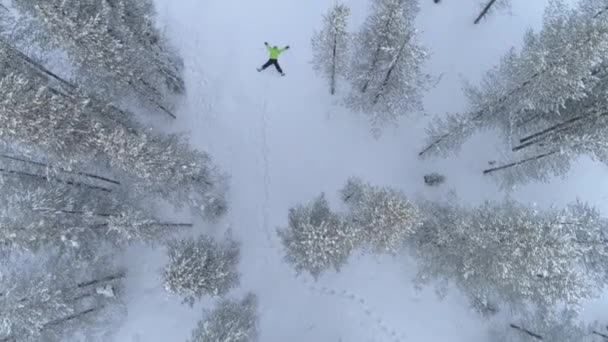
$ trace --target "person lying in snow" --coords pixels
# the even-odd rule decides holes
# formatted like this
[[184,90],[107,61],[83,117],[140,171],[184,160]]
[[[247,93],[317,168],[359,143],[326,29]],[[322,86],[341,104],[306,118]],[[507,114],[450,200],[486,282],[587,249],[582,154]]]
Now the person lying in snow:
[[270,54],[270,58],[269,59],[262,67],[256,69],[259,72],[265,69],[271,65],[274,65],[279,73],[283,76],[285,75],[282,70],[279,64],[278,63],[278,56],[285,51],[289,49],[289,48],[288,44],[285,48],[281,49],[280,49],[276,46],[271,47],[267,42],[264,42],[265,45]]

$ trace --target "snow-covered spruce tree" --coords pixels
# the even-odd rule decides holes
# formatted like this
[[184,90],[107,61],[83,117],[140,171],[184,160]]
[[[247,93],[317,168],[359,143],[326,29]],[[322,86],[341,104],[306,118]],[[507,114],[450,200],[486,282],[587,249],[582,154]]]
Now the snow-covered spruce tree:
[[356,230],[347,224],[339,215],[332,212],[323,193],[310,203],[289,208],[288,221],[288,226],[284,229],[276,231],[284,247],[286,261],[299,273],[305,271],[309,273],[316,279],[325,271],[332,268],[338,271],[346,263],[351,252],[355,246],[358,235]]
[[237,268],[240,258],[240,245],[227,234],[224,241],[218,242],[207,236],[201,234],[197,239],[190,238],[171,241],[168,245],[168,253],[169,261],[162,270],[161,276],[165,289],[170,293],[183,297],[183,302],[191,306],[202,297],[206,295],[214,297],[222,296],[239,283],[239,275]]
[[111,258],[105,256],[90,260],[74,260],[52,255],[49,259],[26,260],[30,258],[13,258],[12,262],[3,264],[0,270],[0,304],[2,308],[0,312],[0,341],[5,342],[65,341],[76,332],[87,336],[87,341],[92,341],[104,334],[107,341],[108,328],[118,323],[125,313],[124,306],[121,301],[122,285],[125,273],[113,263]]
[[428,55],[418,42],[418,38],[414,25],[414,19],[419,10],[417,0],[372,0],[372,8],[362,28],[354,40],[354,59],[349,72],[349,78],[352,84],[352,89],[346,100],[346,105],[354,111],[361,112],[368,116],[374,136],[378,137],[385,126],[396,125],[399,117],[413,111],[422,109],[422,92],[428,85],[428,77],[422,73],[422,65]]
[[14,2],[20,9],[36,18],[45,32],[45,39],[41,39],[38,43],[64,49],[75,63],[78,71],[79,83],[84,83],[89,88],[94,87],[103,97],[112,98],[132,92],[174,117],[171,111],[171,102],[164,93],[167,89],[179,93],[185,91],[181,71],[175,61],[175,56],[168,52],[165,41],[153,24],[154,7],[151,0],[105,0],[101,1],[89,0],[52,0],[43,2],[28,0],[18,0]]
[[510,0],[486,0],[486,1],[483,5],[481,11],[478,15],[474,21],[474,24],[477,24],[484,18],[494,10],[497,9],[502,9],[509,8],[510,6]]
[[198,322],[197,327],[193,330],[192,336],[187,342],[254,342],[258,340],[258,326],[257,297],[252,293],[247,293],[242,300],[238,301],[229,299],[224,299],[220,300],[212,311],[205,312],[205,318]]
[[226,210],[224,178],[212,163],[210,155],[191,148],[182,135],[176,134],[167,135],[147,129],[129,118],[133,114],[123,113],[128,116],[120,122],[115,119],[117,108],[86,97],[67,95],[48,87],[36,75],[8,73],[0,81],[0,139],[15,144],[35,147],[54,157],[59,165],[68,168],[74,163],[105,162],[109,169],[119,171],[133,182],[139,192],[158,194],[176,205],[188,204],[201,210],[205,217],[212,219],[223,214]]
[[478,87],[467,85],[467,91],[472,111],[461,114],[451,114],[444,118],[437,118],[428,128],[428,145],[418,154],[422,156],[433,155],[446,156],[460,147],[471,135],[482,129],[498,129],[510,146],[515,139],[541,133],[546,129],[558,124],[568,125],[568,121],[584,113],[585,105],[574,110],[572,105],[590,96],[603,81],[608,50],[608,21],[605,2],[594,0],[583,0],[577,8],[570,9],[559,1],[553,1],[546,11],[542,29],[537,33],[527,32],[522,49],[518,53],[513,49],[503,57],[499,64],[487,73]]
[[183,227],[190,227],[191,224],[164,222],[155,217],[153,207],[148,206],[144,209],[138,200],[116,190],[112,192],[94,191],[85,187],[76,187],[64,182],[17,177],[2,177],[0,184],[0,246],[11,249],[20,249],[35,252],[49,245],[65,252],[74,252],[78,254],[86,254],[97,245],[104,242],[117,246],[123,246],[131,242],[154,242],[177,231]]
[[571,310],[564,310],[554,313],[549,313],[540,311],[542,312],[527,312],[519,316],[506,326],[497,327],[493,327],[489,333],[491,341],[500,342],[528,342],[537,340],[541,341],[562,342],[577,342],[592,341],[590,333],[591,331],[590,327],[578,320],[577,313]]
[[489,307],[505,304],[512,308],[521,309],[534,305],[548,310],[562,304],[575,308],[580,301],[595,296],[606,282],[606,262],[608,255],[606,235],[608,226],[595,210],[581,203],[576,203],[563,210],[552,209],[541,211],[510,201],[502,203],[486,203],[476,208],[464,208],[455,204],[433,203],[423,203],[421,207],[425,215],[425,223],[409,241],[410,250],[420,266],[417,283],[424,284],[437,279],[444,284],[452,282],[469,297],[474,308],[481,312],[488,311]]
[[351,12],[350,8],[344,4],[335,4],[323,18],[323,27],[321,31],[315,33],[311,41],[313,52],[313,59],[312,61],[314,70],[329,81],[330,94],[335,94],[339,77],[346,76],[347,69],[350,61],[351,36],[348,30],[348,22]]
[[358,244],[375,253],[395,253],[402,247],[405,240],[419,229],[422,223],[422,218],[416,206],[408,200],[403,193],[388,187],[380,187],[369,184],[356,177],[350,177],[341,191],[342,199],[349,209],[346,220],[349,224],[357,228]]

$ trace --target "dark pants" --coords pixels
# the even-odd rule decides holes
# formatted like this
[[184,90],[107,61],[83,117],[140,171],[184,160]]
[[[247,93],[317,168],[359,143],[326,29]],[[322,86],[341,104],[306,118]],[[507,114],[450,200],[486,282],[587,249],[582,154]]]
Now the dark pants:
[[261,69],[263,70],[270,66],[270,65],[274,65],[279,73],[283,73],[282,69],[281,68],[278,63],[278,60],[276,59],[269,59],[262,67]]

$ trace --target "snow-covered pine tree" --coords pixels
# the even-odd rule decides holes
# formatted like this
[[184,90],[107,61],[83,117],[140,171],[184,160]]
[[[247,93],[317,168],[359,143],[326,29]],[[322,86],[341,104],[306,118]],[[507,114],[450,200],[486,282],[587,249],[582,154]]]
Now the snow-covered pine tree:
[[339,215],[332,212],[323,193],[310,203],[289,208],[288,221],[288,226],[284,229],[276,231],[284,247],[286,262],[293,266],[297,273],[305,271],[309,273],[316,279],[325,271],[332,268],[338,271],[346,262],[357,241],[358,236],[357,231],[347,224]]
[[[478,87],[467,85],[467,92],[471,105],[471,111],[463,114],[451,114],[444,118],[437,118],[428,128],[428,145],[420,152],[420,156],[435,155],[446,156],[457,149],[473,134],[482,129],[498,129],[511,147],[514,140],[520,138],[525,141],[538,138],[549,132],[555,132],[555,125],[564,128],[569,125],[569,121],[582,114],[588,114],[586,105],[577,106],[594,93],[605,77],[606,56],[608,52],[608,24],[606,3],[595,0],[583,0],[577,8],[570,8],[559,1],[553,1],[546,11],[542,29],[537,33],[527,32],[522,49],[519,53],[512,49],[504,56],[499,64],[487,73]],[[544,153],[556,154],[549,147]],[[528,158],[536,158],[532,153]]]
[[223,299],[218,302],[213,310],[205,312],[205,318],[197,323],[197,327],[193,330],[192,335],[188,342],[254,342],[258,340],[258,326],[257,297],[252,293],[248,293],[240,301],[229,299]]
[[214,297],[222,296],[239,284],[239,275],[237,268],[240,258],[240,247],[238,242],[233,240],[228,233],[223,241],[218,242],[205,235],[201,235],[195,239],[189,238],[170,241],[167,249],[169,261],[162,270],[161,275],[165,289],[170,293],[183,297],[183,302],[191,306],[202,297],[206,295]]
[[0,328],[0,341],[5,342],[65,341],[76,332],[87,337],[87,341],[94,341],[96,337],[108,341],[109,327],[118,323],[125,313],[124,306],[121,301],[122,285],[125,275],[124,270],[116,266],[110,257],[105,255],[91,260],[74,260],[55,255],[48,258],[33,260],[28,257],[13,257],[11,262],[3,263],[0,269]]
[[419,10],[417,0],[372,0],[372,7],[361,31],[356,35],[354,46],[354,59],[349,72],[349,78],[352,84],[352,89],[346,100],[346,105],[353,110],[369,116],[374,136],[378,137],[385,126],[396,125],[399,117],[413,111],[422,109],[421,93],[428,85],[429,78],[422,73],[422,66],[427,58],[427,53],[419,43],[414,24],[415,17]]
[[312,61],[314,70],[329,81],[330,94],[334,95],[337,87],[338,78],[345,76],[350,62],[351,35],[348,31],[348,22],[351,12],[350,8],[344,4],[335,4],[323,18],[323,27],[321,31],[315,32],[311,41],[313,52],[313,59]]
[[341,198],[347,205],[349,209],[346,220],[351,225],[357,228],[359,244],[375,253],[395,253],[402,247],[405,240],[419,229],[422,223],[422,218],[416,206],[408,200],[403,193],[389,187],[380,187],[363,182],[360,178],[350,177],[341,191]]
[[164,222],[153,216],[154,209],[151,205],[143,209],[139,201],[118,190],[111,192],[92,191],[85,187],[76,187],[63,182],[25,177],[3,177],[0,186],[0,247],[11,249],[20,249],[36,252],[47,246],[57,248],[65,253],[72,252],[87,255],[97,245],[104,242],[117,246],[123,246],[131,242],[140,241],[152,243],[175,232],[183,227],[190,227],[191,224]]
[[531,304],[549,310],[563,304],[575,308],[582,300],[594,297],[606,282],[606,263],[608,255],[607,224],[594,209],[578,202],[562,210],[552,209],[540,211],[512,201],[501,203],[486,203],[476,208],[467,208],[445,203],[423,203],[422,208],[425,215],[425,223],[409,241],[412,253],[419,265],[418,284],[424,284],[437,279],[444,284],[452,282],[469,297],[473,306],[482,312],[501,303],[520,310]]
[[28,0],[18,0],[14,2],[21,10],[37,19],[45,33],[38,43],[52,47],[57,47],[65,50],[76,65],[80,82],[106,98],[112,98],[133,92],[143,100],[153,104],[173,117],[171,102],[165,95],[166,89],[179,93],[185,91],[180,69],[173,54],[168,51],[165,41],[153,24],[153,3],[149,0],[105,0],[101,1],[89,0],[51,0],[43,2]]
[[520,315],[506,326],[494,327],[489,332],[492,341],[499,342],[523,342],[540,341],[563,342],[576,342],[593,341],[590,334],[591,330],[589,326],[580,321],[577,312],[565,309],[555,313],[539,312],[526,312]]
[[140,192],[159,194],[177,206],[187,203],[201,212],[203,216],[212,219],[222,215],[226,210],[224,177],[213,164],[209,155],[191,148],[182,135],[176,134],[165,135],[148,129],[132,120],[132,114],[120,112],[126,116],[118,121],[117,108],[100,102],[81,94],[77,96],[63,93],[47,86],[37,74],[25,73],[7,73],[0,81],[0,139],[19,145],[35,147],[54,157],[58,165],[69,169],[74,163],[104,162],[111,169],[121,172],[125,178],[130,180]]
[[486,0],[486,1],[483,5],[481,11],[478,15],[474,21],[474,24],[477,24],[490,13],[494,10],[497,9],[502,9],[509,8],[510,6],[510,0]]

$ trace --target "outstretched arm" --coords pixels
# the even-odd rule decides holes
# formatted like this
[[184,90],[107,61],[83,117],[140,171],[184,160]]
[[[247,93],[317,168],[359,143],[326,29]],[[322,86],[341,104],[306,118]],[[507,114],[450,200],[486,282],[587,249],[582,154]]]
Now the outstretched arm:
[[267,43],[269,42],[264,42],[264,44],[269,52],[271,51],[271,46]]
[[284,51],[289,49],[289,45],[286,46],[282,49],[279,50],[280,53],[284,52]]

